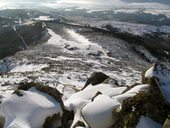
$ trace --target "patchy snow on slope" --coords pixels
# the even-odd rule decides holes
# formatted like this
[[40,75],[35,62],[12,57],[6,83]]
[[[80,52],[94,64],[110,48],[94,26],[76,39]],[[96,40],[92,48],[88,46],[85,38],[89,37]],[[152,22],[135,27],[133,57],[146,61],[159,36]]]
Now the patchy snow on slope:
[[11,72],[30,72],[39,71],[43,68],[49,66],[46,64],[35,65],[33,64],[24,64],[20,66],[16,66],[15,68],[10,71]]
[[157,62],[158,59],[155,57],[147,50],[142,46],[137,45],[133,45],[135,46],[135,51],[136,51],[142,54],[142,56],[143,54],[145,58],[149,60],[149,61],[153,63],[153,62]]
[[80,43],[84,45],[88,45],[92,43],[88,40],[88,39],[81,35],[77,33],[73,30],[69,29],[66,29],[67,33],[70,34],[70,35],[75,41]]
[[0,73],[5,73],[9,71],[16,66],[15,65],[14,62],[13,64],[11,58],[6,58],[2,60],[0,60]]
[[148,117],[142,116],[141,117],[138,124],[137,124],[136,128],[162,128],[162,126],[163,125],[159,124]]
[[[7,87],[11,87],[10,88],[14,86],[10,86],[12,85],[13,85],[15,86],[15,83],[19,83],[24,80],[28,78],[25,76],[19,76],[15,75],[17,76],[9,75],[3,75],[1,76],[0,77],[0,82],[1,86],[9,85],[8,84],[10,83],[11,85],[9,86]],[[5,87],[3,87],[3,88],[4,88]]]
[[[141,72],[135,70],[131,67],[127,66],[129,67],[123,68],[119,68],[119,66],[116,67],[120,70],[118,71],[106,71],[105,75],[106,74],[112,78],[114,78],[118,81],[119,85],[125,86],[126,85],[133,85],[135,83],[141,83]],[[103,72],[102,70],[98,70],[98,71],[102,71]]]
[[[83,79],[83,74],[72,72],[68,73],[63,74],[59,79],[58,77],[58,81],[61,83],[70,86],[68,85],[72,86],[71,85],[76,87],[77,88],[82,88],[85,83],[85,82],[87,78],[87,76],[84,76],[85,78],[84,77]],[[82,74],[82,78],[81,76]]]
[[52,36],[50,38],[47,42],[47,44],[51,44],[56,45],[61,47],[65,46],[64,43],[64,41],[63,41],[61,36],[56,34],[52,29],[47,29],[49,34]]
[[46,64],[41,64],[37,65],[33,64],[28,64],[27,65],[28,61],[27,59],[23,59],[19,61],[16,61],[14,58],[14,60],[11,58],[6,58],[2,60],[0,60],[0,73],[4,73],[11,72],[11,73],[18,72],[28,72],[35,71],[39,71],[43,68],[49,66]]
[[41,128],[45,120],[48,116],[52,116],[54,114],[60,114],[61,117],[63,112],[60,105],[55,99],[50,96],[46,94],[41,92],[34,88],[32,88],[27,91],[23,91],[20,93],[24,96],[19,96],[15,94],[12,94],[10,97],[6,98],[3,99],[1,104],[0,107],[0,112],[5,118],[5,124],[4,128]]
[[48,28],[48,32],[51,36],[51,37],[47,42],[47,44],[50,44],[55,45],[62,48],[65,51],[69,53],[73,53],[71,54],[78,53],[83,54],[88,55],[86,54],[97,55],[106,55],[106,54],[103,48],[100,46],[96,44],[89,41],[88,39],[81,35],[75,32],[74,30],[68,29],[64,30],[69,34],[70,38],[74,41],[69,41],[65,39],[64,39],[59,35],[56,34],[53,30],[49,29]]

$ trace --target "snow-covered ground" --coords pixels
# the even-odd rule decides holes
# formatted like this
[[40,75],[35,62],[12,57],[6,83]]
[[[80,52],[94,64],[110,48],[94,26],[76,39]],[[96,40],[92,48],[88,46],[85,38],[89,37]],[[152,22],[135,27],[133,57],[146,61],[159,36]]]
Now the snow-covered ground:
[[38,65],[34,65],[32,64],[26,65],[28,64],[24,64],[19,66],[18,66],[12,69],[10,72],[29,72],[29,71],[31,72],[35,71],[39,71],[43,68],[47,67],[49,65],[40,65],[42,64]]
[[[116,78],[121,85],[126,84],[124,85],[129,85],[135,82],[140,82],[140,71],[138,71],[129,66],[127,67],[123,67],[113,64],[116,63],[122,63],[122,59],[111,57],[107,55],[108,50],[104,48],[99,44],[90,41],[85,37],[75,32],[74,30],[68,29],[64,30],[71,40],[67,40],[62,37],[58,34],[55,33],[52,29],[48,29],[48,31],[51,36],[49,40],[45,44],[34,49],[21,52],[16,55],[16,58],[7,58],[1,62],[1,73],[8,73],[1,75],[0,80],[1,84],[12,83],[18,83],[23,80],[35,80],[38,82],[58,83],[58,79],[65,77],[65,75],[69,76],[70,73],[76,76],[80,76],[85,74],[86,78],[93,72],[98,71],[103,72],[107,74],[111,77]],[[50,71],[47,73],[41,69],[52,68],[52,72]],[[117,69],[113,70],[109,68],[110,64],[107,62],[114,63],[111,65]],[[79,78],[79,81],[85,82],[86,79],[83,79]],[[63,81],[67,81],[69,78],[66,77]],[[22,60],[17,58],[21,56]],[[64,74],[59,73],[61,70]],[[55,74],[56,71],[60,74]],[[30,55],[35,59],[29,57]]]
[[[93,54],[96,55],[101,54],[105,55],[106,54],[103,48],[100,46],[91,42],[87,39],[84,36],[80,35],[73,30],[69,29],[66,30],[67,32],[74,41],[69,41],[64,39],[59,35],[58,35],[53,31],[50,29],[48,29],[48,31],[51,36],[52,37],[48,40],[47,44],[52,44],[57,46],[63,48],[63,51],[68,52],[72,54],[74,54],[74,52],[81,54],[83,53],[85,55],[89,54]],[[73,49],[72,51],[68,49]]]

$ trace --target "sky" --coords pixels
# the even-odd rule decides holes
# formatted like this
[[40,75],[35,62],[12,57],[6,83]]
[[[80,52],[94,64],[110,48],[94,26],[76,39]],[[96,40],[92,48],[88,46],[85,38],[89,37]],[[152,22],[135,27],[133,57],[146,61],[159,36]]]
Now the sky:
[[170,3],[169,0],[0,0],[0,9],[8,9],[23,8],[42,7],[59,8],[63,8],[72,7],[76,6],[84,8],[122,8],[156,8],[165,9],[169,9],[170,7],[167,3]]

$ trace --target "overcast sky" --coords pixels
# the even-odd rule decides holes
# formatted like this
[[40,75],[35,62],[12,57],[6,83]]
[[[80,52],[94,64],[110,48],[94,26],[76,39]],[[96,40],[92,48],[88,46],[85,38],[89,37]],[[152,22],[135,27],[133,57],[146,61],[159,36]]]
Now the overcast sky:
[[169,6],[164,4],[170,3],[170,0],[0,0],[0,9],[13,8],[27,8],[34,7],[45,6],[55,8],[60,8],[67,7],[78,6],[86,8],[97,8],[95,7],[102,8],[110,8],[119,7],[135,8],[152,8],[169,9]]

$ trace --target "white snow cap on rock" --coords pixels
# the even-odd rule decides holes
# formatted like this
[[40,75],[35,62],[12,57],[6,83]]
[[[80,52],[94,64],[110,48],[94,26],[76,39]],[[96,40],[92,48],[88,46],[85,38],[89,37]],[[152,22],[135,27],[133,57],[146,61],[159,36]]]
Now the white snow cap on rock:
[[[64,102],[66,103],[64,103],[66,108],[70,110],[77,110],[77,109],[80,105],[82,102],[86,102],[86,104],[88,100],[90,102],[93,97],[94,97],[97,92],[100,92],[105,95],[112,96],[118,95],[122,93],[127,87],[124,87],[114,88],[110,85],[104,84],[99,84],[101,85],[93,86],[90,85],[82,91],[79,92],[72,95],[69,99]],[[82,104],[81,106],[83,106]]]
[[[134,96],[141,91],[145,91],[149,86],[148,84],[140,85],[136,86],[128,91],[124,93],[122,93],[123,91],[127,89],[127,87],[117,87],[112,85],[106,84],[101,84],[94,86],[90,85],[82,91],[76,93],[71,96],[65,101],[64,102],[66,109],[71,110],[69,111],[74,111],[75,114],[73,122],[71,128],[74,128],[75,124],[79,121],[81,121],[86,127],[87,128],[89,127],[94,128],[107,128],[112,125],[116,121],[117,117],[117,114],[112,112],[115,109],[121,109],[122,103],[125,99],[129,98]],[[96,96],[99,92],[103,93]]]
[[100,95],[96,97],[94,101],[86,105],[82,110],[82,114],[85,120],[87,121],[91,128],[107,128],[111,126],[116,120],[116,115],[112,115],[113,110],[117,108],[121,105],[116,99],[113,99],[108,96],[104,95]]
[[43,124],[44,124],[45,120],[48,116],[52,116],[54,114],[60,114],[61,117],[63,113],[60,105],[54,98],[44,93],[39,91],[33,87],[34,88],[31,88],[27,91],[21,91],[21,94],[24,96],[19,96],[15,94],[13,94],[9,97],[4,99],[3,100],[0,106],[0,112],[5,118],[5,124],[4,128],[42,128]]

